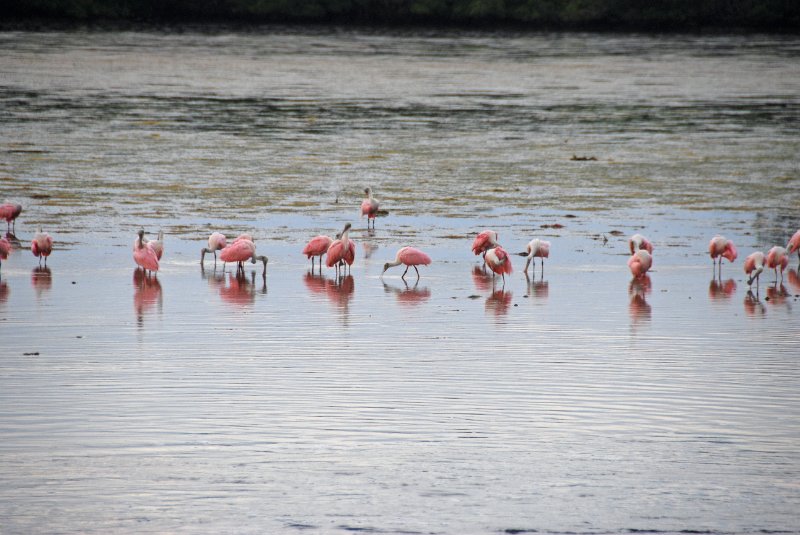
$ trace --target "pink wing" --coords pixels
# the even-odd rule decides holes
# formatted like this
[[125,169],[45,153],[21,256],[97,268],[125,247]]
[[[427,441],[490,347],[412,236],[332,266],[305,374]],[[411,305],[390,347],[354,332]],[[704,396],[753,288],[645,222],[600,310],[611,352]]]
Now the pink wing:
[[318,256],[326,253],[333,241],[329,236],[320,235],[311,239],[303,249],[302,254],[306,254],[309,259],[312,256]]
[[425,253],[413,247],[403,247],[398,254],[398,258],[404,265],[429,265],[431,261],[430,257]]
[[744,263],[744,272],[749,274],[756,269],[756,260],[760,254],[762,258],[764,255],[758,252],[755,252],[747,256]]
[[507,253],[502,247],[498,246],[494,249],[496,257],[500,261],[502,261],[502,263],[496,266],[491,266],[493,271],[498,274],[511,274],[513,270],[510,256]]
[[208,243],[210,250],[215,251],[226,247],[226,237],[222,234],[217,232],[213,232],[209,238]]
[[344,248],[341,239],[336,239],[338,240],[333,241],[327,252],[326,263],[327,267],[331,267],[343,259]]
[[241,262],[251,259],[256,250],[255,244],[251,241],[244,238],[238,238],[233,243],[222,250],[220,254],[220,259],[224,262]]
[[798,230],[790,239],[787,245],[787,250],[789,254],[800,249],[800,230]]
[[159,271],[159,263],[155,252],[149,244],[145,244],[145,246],[141,248],[136,248],[134,251],[134,259],[136,264],[147,270],[154,271]]
[[722,256],[729,260],[731,262],[735,261],[738,256],[737,250],[735,246],[731,240],[727,240],[724,252],[723,251]]
[[481,254],[493,246],[492,242],[497,240],[498,236],[496,232],[489,230],[485,230],[477,235],[472,245],[472,250],[475,255]]
[[348,249],[344,253],[343,259],[348,265],[352,265],[355,259],[356,245],[353,240],[348,240]]

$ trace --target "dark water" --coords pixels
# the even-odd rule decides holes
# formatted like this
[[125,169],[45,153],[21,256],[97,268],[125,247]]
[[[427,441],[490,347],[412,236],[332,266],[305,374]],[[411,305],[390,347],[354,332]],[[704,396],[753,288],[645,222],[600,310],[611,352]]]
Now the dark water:
[[[395,33],[266,29],[246,32],[208,28],[163,32],[0,33],[0,195],[26,206],[15,227],[20,244],[0,272],[0,532],[375,533],[797,533],[800,529],[800,374],[796,360],[800,282],[795,255],[782,283],[768,272],[750,294],[740,266],[746,253],[784,243],[799,226],[800,41],[790,37]],[[543,275],[525,278],[520,257],[505,285],[484,275],[469,248],[474,233],[495,227],[508,250],[519,251],[534,236],[554,242]],[[270,261],[266,279],[249,264],[244,278],[197,262],[209,231],[251,232]],[[337,230],[352,221],[359,252],[350,277],[312,276],[299,250],[310,236]],[[135,273],[130,250],[137,228],[167,233],[162,271],[152,280]],[[654,271],[643,281],[632,281],[625,265],[628,235],[641,231],[656,242]],[[397,267],[380,279],[382,266],[405,243],[425,248],[435,262],[405,284]],[[714,277],[705,247],[716,232],[736,241],[741,258]],[[371,185],[388,213],[370,234],[356,211],[364,185]],[[54,235],[57,249],[41,271],[26,247],[38,224]]]

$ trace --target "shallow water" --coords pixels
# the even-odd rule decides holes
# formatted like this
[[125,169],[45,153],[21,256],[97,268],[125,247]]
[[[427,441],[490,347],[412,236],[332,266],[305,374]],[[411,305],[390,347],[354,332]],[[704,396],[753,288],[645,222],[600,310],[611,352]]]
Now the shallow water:
[[[800,373],[796,362],[800,283],[795,256],[781,285],[765,272],[757,293],[749,294],[740,265],[746,253],[784,242],[798,226],[798,40],[789,37],[452,34],[264,30],[245,32],[218,29],[178,33],[0,33],[0,141],[2,194],[26,205],[15,231],[24,248],[38,223],[55,235],[57,248],[44,271],[26,249],[16,250],[0,269],[0,532],[63,532],[309,532],[460,533],[799,532]],[[534,235],[553,241],[553,255],[530,282],[522,273],[523,258],[505,284],[485,275],[469,249],[472,235],[486,227],[494,227],[509,250],[518,252]],[[209,230],[254,233],[260,253],[271,257],[266,279],[250,264],[243,279],[197,261]],[[351,277],[313,276],[299,251],[310,236],[334,231],[352,220],[359,253]],[[166,257],[156,279],[135,273],[129,249],[137,228],[166,231]],[[631,281],[626,265],[626,237],[641,230],[656,244],[654,271],[642,282]],[[435,262],[404,284],[398,267],[379,278],[384,263],[406,242],[425,248]],[[717,231],[736,241],[741,258],[715,278],[704,248]],[[357,218],[360,190],[371,184],[388,211],[371,234]]]

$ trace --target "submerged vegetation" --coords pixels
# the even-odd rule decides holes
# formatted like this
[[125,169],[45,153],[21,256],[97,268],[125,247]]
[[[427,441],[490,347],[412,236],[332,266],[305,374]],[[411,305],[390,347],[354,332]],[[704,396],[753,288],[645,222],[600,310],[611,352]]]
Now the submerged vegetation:
[[387,24],[516,25],[536,28],[647,29],[672,30],[710,28],[725,28],[796,31],[800,28],[800,3],[796,0],[454,0],[211,0],[199,2],[195,0],[23,0],[5,4],[5,18],[17,20],[35,18],[81,21],[114,20],[143,21],[222,21]]

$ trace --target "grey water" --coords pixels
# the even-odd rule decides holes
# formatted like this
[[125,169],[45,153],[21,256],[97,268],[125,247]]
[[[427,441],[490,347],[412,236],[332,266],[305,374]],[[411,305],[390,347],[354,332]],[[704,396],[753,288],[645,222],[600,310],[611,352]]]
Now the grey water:
[[[800,225],[800,39],[794,36],[583,34],[200,26],[167,29],[0,31],[0,198],[23,203],[12,254],[0,267],[0,533],[796,533],[800,531],[800,373],[797,362],[800,286],[797,255],[782,277],[767,270],[751,291],[741,268],[746,254],[784,243]],[[507,250],[518,253],[533,236],[552,241],[552,256],[526,276],[523,257],[513,256],[515,272],[504,281],[487,274],[469,248],[473,236],[492,227]],[[351,221],[358,255],[349,277],[313,273],[299,250],[314,234],[333,234]],[[214,229],[233,237],[247,231],[270,260],[266,275],[249,263],[242,277],[208,256],[202,269],[198,252]],[[130,250],[138,228],[165,233],[166,251],[159,274],[149,278],[136,271]],[[642,231],[655,242],[653,271],[643,280],[632,280],[626,266],[628,235]],[[434,262],[403,281],[399,267],[380,275],[399,247],[411,244],[428,251]],[[717,232],[735,240],[740,258],[714,273],[705,247]],[[371,186],[386,212],[370,232],[357,210],[365,186]],[[44,269],[27,249],[38,225],[54,236],[57,246]]]

